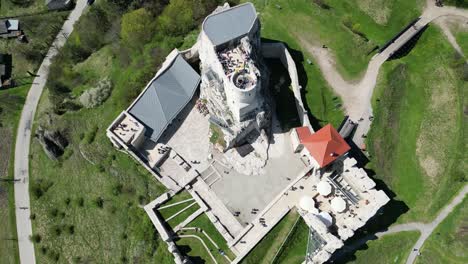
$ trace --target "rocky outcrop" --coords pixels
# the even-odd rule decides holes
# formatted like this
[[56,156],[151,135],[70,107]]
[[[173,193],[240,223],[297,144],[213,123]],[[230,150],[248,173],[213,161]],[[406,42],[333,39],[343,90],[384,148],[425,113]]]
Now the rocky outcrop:
[[46,154],[51,160],[57,160],[64,153],[65,149],[68,145],[68,140],[58,131],[50,131],[43,128],[39,127],[36,132],[35,137],[38,140]]

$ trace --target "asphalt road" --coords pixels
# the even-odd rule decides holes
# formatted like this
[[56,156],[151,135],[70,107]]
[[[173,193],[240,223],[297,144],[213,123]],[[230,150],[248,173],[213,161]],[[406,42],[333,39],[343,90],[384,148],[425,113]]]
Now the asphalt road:
[[15,148],[14,171],[15,179],[19,180],[14,184],[15,209],[20,262],[26,264],[35,264],[35,255],[34,246],[31,240],[29,239],[32,234],[32,226],[30,218],[29,178],[29,153],[31,137],[31,131],[35,113],[38,103],[47,79],[49,66],[52,58],[59,52],[57,52],[65,43],[69,35],[73,30],[74,24],[80,17],[86,6],[86,0],[78,0],[75,7],[62,27],[42,63],[40,67],[29,91],[22,111],[17,133]]

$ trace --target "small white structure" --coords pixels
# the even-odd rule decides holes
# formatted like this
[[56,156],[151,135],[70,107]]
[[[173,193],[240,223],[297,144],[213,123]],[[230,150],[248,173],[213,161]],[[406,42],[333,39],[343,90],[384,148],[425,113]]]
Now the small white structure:
[[332,199],[331,204],[332,209],[336,212],[340,213],[344,211],[345,211],[346,207],[346,202],[340,197],[336,197]]
[[308,196],[303,196],[299,202],[300,208],[307,212],[316,214],[318,211],[315,207],[315,202],[312,197]]
[[325,196],[326,196],[330,195],[332,190],[332,186],[328,182],[324,181],[322,181],[318,183],[317,187],[317,191],[318,191],[320,195]]

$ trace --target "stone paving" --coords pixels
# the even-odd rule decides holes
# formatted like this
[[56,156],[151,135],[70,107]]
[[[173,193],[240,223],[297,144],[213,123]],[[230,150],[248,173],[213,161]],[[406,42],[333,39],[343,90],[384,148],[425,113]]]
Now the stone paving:
[[[217,180],[211,187],[218,196],[232,213],[236,212],[240,212],[238,219],[243,226],[255,219],[256,215],[251,213],[252,209],[256,209],[261,210],[289,184],[305,166],[301,160],[299,154],[293,153],[290,140],[288,133],[274,135],[276,139],[275,144],[270,145],[270,158],[264,168],[264,173],[256,175],[247,175],[229,168],[224,167],[219,163],[215,163],[214,166],[221,175],[221,179]],[[226,163],[218,154],[215,158],[220,158],[222,164]]]

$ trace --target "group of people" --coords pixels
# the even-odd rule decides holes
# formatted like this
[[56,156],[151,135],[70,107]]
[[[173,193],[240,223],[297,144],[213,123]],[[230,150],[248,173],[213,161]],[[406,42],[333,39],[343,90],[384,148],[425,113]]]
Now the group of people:
[[202,114],[205,116],[209,113],[208,109],[204,103],[200,100],[197,100],[195,105],[196,105],[197,110]]
[[166,153],[166,152],[170,150],[170,147],[166,146],[160,146],[162,147],[158,147],[158,154],[162,155]]
[[[218,57],[223,67],[224,71],[224,73],[228,76],[229,76],[233,73],[240,68],[245,68],[245,62],[249,60],[250,58],[249,54],[248,54],[243,50],[241,46],[239,46],[233,49],[226,49],[218,53]],[[234,54],[240,54],[239,58],[234,58]]]

